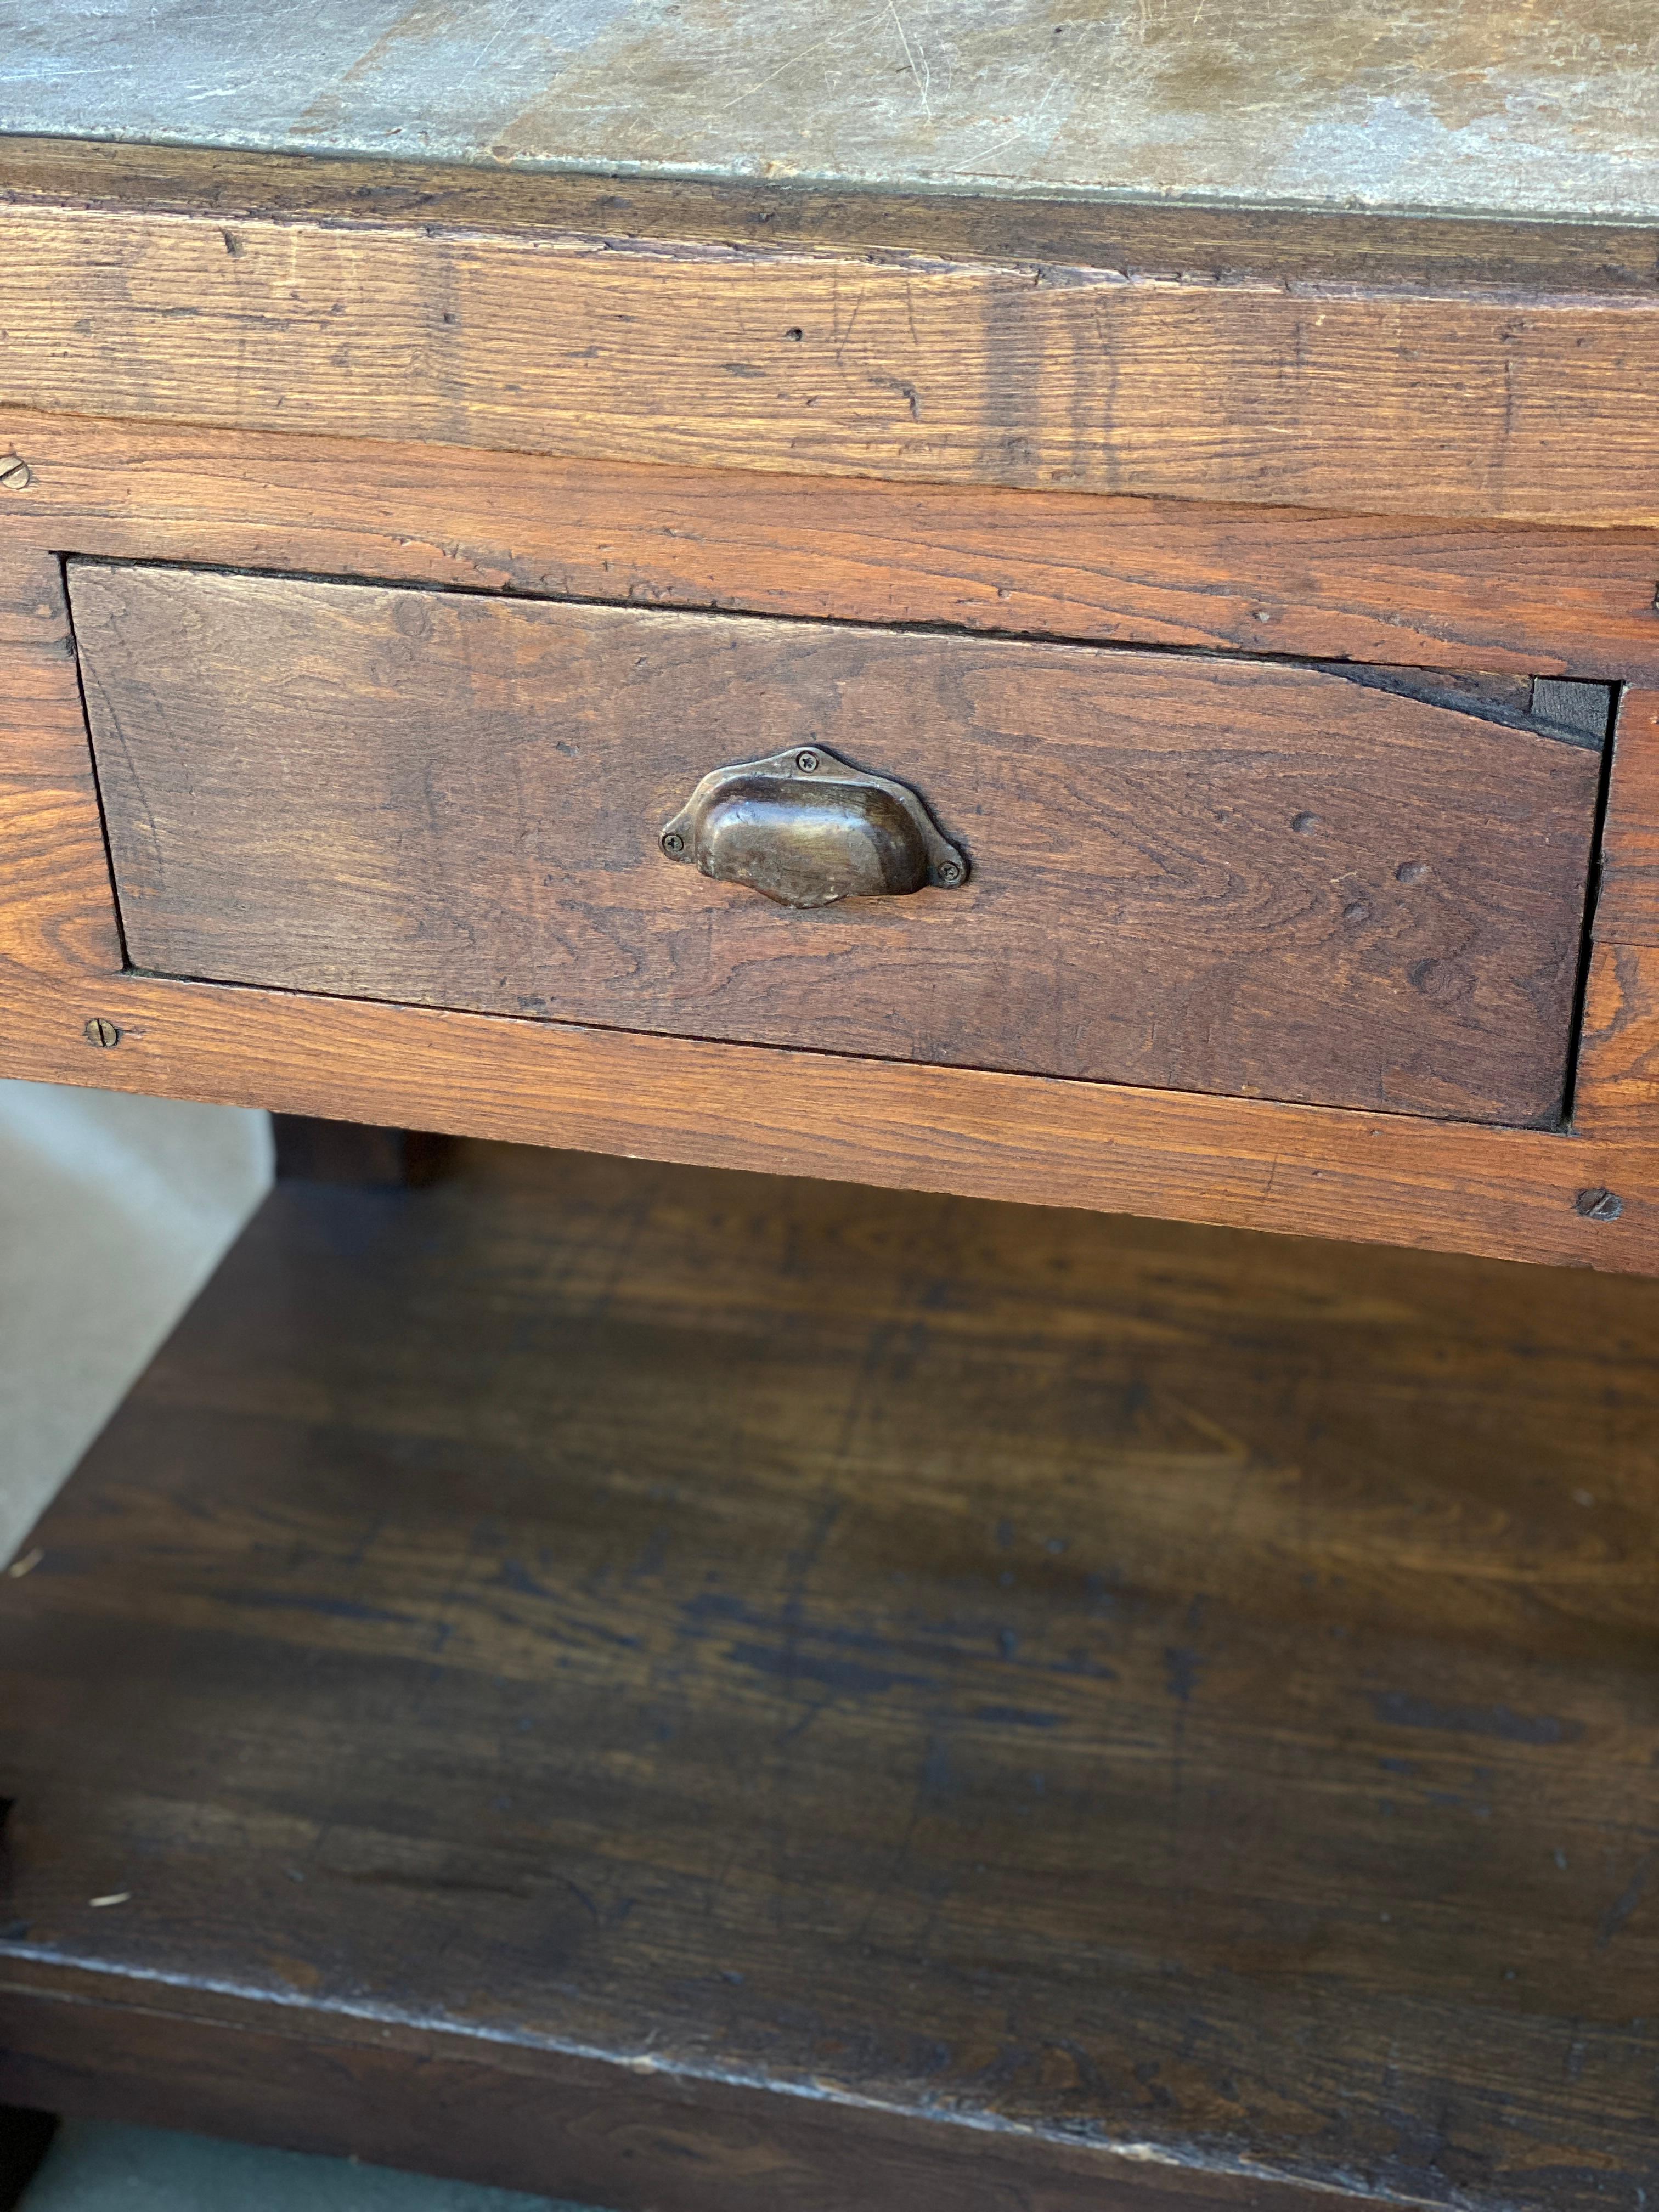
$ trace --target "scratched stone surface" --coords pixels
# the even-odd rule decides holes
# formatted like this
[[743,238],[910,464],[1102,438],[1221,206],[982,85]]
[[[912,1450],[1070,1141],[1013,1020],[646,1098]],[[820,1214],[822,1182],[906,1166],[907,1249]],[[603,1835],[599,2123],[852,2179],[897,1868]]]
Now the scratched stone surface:
[[5,0],[0,9],[0,125],[4,131],[671,174],[782,178],[927,188],[1130,194],[1636,217],[1659,216],[1659,8],[1644,0],[283,0],[253,9],[235,0]]

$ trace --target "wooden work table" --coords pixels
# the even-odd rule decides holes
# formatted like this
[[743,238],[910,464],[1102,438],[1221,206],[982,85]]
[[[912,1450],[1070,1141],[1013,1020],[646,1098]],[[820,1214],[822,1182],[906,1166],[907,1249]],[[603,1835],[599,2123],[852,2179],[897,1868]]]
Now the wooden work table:
[[1655,2171],[1654,1322],[1659,1216],[1659,68],[1645,10],[1106,6],[892,6],[854,21],[800,1],[331,9],[319,19],[118,4],[91,19],[49,5],[17,33],[0,113],[0,1070],[308,1117],[276,1195],[0,1585],[0,2099],[329,2148],[649,2212],[1067,2212],[1139,2198],[1275,2212],[1323,2194],[1487,2212],[1642,2212]]
[[[3,652],[6,834],[0,1036],[10,1071],[452,1132],[1645,1272],[1659,1268],[1654,991],[1659,947],[1659,526],[1650,228],[902,197],[0,138]],[[757,896],[751,860],[660,846],[702,777],[769,757],[818,762],[818,831],[856,842],[872,777],[899,787],[960,857],[959,881],[848,898],[794,912]],[[809,796],[786,767],[768,836],[808,836]]]

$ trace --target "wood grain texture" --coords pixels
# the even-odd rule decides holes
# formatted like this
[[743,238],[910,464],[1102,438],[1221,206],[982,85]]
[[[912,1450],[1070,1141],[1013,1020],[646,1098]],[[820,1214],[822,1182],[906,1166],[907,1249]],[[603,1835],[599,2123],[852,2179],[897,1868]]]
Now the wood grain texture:
[[1613,943],[1659,946],[1659,690],[1638,686],[1626,690],[1620,702],[1606,818],[1601,842],[1600,882],[1595,912],[1595,933]]
[[1595,945],[1589,965],[1574,1109],[1576,1125],[1595,1134],[1628,1134],[1644,1139],[1659,1127],[1659,946],[1616,944],[1604,939]]
[[1654,1480],[1656,1286],[631,1166],[476,1152],[465,1176],[422,1194],[283,1188],[40,1529],[38,1569],[0,1588],[0,1782],[12,1797],[0,2088],[123,2109],[151,2081],[174,2117],[284,2140],[349,2126],[372,2156],[489,2155],[482,2178],[664,2212],[1115,2203],[1135,2186],[1276,2204],[1287,2181],[1468,2207],[1632,2208],[1655,2181],[1652,1835],[1647,1801],[1659,1515]]
[[0,200],[200,215],[220,220],[313,218],[364,226],[426,226],[501,234],[561,232],[619,241],[688,241],[742,246],[752,253],[793,250],[1095,269],[1140,278],[1233,282],[1251,277],[1298,289],[1358,284],[1371,289],[1497,295],[1659,295],[1659,225],[1372,212],[963,191],[905,193],[769,179],[738,181],[550,172],[386,159],[313,159],[266,151],[8,135],[0,138]]
[[1158,284],[1107,275],[937,263],[764,257],[706,246],[622,251],[571,238],[483,237],[258,220],[231,228],[201,218],[13,204],[0,210],[0,400],[24,407],[338,436],[384,437],[657,463],[1352,508],[1357,484],[1374,512],[1649,527],[1659,521],[1659,430],[1644,396],[1659,372],[1659,298],[1498,301],[1334,290],[1306,299],[1257,283]]
[[54,551],[416,581],[547,596],[1006,631],[1099,642],[1137,642],[1624,681],[1659,673],[1659,538],[1647,532],[1575,531],[1103,497],[1089,500],[974,486],[902,485],[560,459],[383,441],[323,440],[48,416],[13,410],[0,413],[0,450],[26,458],[30,483],[0,494],[5,526]]
[[[1559,1116],[1601,765],[1599,753],[1303,668],[483,598],[75,562],[70,586],[128,950],[145,971],[854,1054],[1539,1124]],[[914,788],[972,864],[966,886],[797,914],[665,861],[657,838],[703,775],[725,764],[813,744]]]
[[[628,2067],[560,2050],[492,2043],[433,2026],[377,2021],[372,2042],[348,2015],[338,2028],[311,2008],[300,2033],[272,2008],[216,1993],[210,2021],[194,2015],[193,1994],[99,1971],[84,1976],[0,1964],[0,2012],[13,2030],[14,2047],[0,2065],[70,2115],[184,2129],[507,2187],[553,2174],[590,2203],[603,2197],[621,2212],[823,2212],[868,2203],[873,2181],[908,2212],[1304,2212],[1333,2201],[1293,2184],[1158,2164],[1048,2141],[1034,2160],[1024,2138],[866,2107],[850,2137],[836,2102],[721,2081],[716,2090],[641,2059]],[[1348,2209],[1372,2201],[1345,2193]]]
[[[1157,1216],[1644,1273],[1659,1272],[1659,1149],[1651,1122],[1604,1135],[1508,1129],[785,1051],[215,985],[96,974],[32,978],[12,972],[0,997],[0,1050],[9,1073],[692,1164],[753,1168],[866,1183]],[[119,1024],[118,1050],[89,1048],[82,1029],[94,1014]],[[1617,1217],[1580,1210],[1586,1192],[1618,1194]]]
[[60,565],[54,557],[31,546],[0,541],[0,963],[15,975],[118,973],[123,959]]

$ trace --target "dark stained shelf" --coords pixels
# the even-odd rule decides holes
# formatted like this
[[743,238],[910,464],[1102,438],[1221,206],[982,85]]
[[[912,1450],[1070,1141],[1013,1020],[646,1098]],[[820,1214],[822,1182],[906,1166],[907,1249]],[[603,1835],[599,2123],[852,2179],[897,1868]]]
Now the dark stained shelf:
[[403,1192],[281,1186],[33,1538],[33,1570],[0,1582],[0,1796],[10,1801],[0,1923],[0,2102],[215,2130],[659,2212],[1093,2212],[1127,2198],[1277,2209],[1324,2190],[1417,2202],[1640,2210],[1659,2181],[1659,1283],[471,1146],[450,1181]]

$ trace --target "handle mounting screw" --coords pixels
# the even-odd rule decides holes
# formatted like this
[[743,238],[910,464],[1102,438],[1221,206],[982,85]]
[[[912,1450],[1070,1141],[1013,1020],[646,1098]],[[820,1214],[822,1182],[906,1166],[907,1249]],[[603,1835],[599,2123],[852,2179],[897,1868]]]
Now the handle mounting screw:
[[1579,1190],[1575,1201],[1576,1210],[1582,1217],[1596,1221],[1617,1220],[1623,1213],[1623,1202],[1618,1195],[1603,1187],[1591,1187]]

